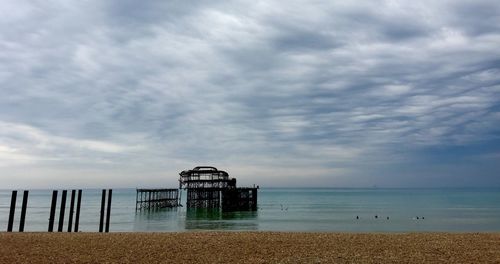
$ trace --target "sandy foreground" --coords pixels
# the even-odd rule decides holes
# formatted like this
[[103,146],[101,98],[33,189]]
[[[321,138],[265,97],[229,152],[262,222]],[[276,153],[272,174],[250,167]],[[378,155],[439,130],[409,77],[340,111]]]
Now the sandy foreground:
[[185,232],[183,233],[111,233],[107,234],[91,233],[0,233],[0,263],[186,263],[500,263],[500,233],[477,233],[459,234],[437,233],[381,234],[328,233],[242,232]]

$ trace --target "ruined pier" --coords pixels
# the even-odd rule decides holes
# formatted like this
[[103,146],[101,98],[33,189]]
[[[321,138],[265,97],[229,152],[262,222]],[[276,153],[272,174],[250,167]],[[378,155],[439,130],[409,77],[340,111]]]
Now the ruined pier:
[[211,166],[199,166],[190,170],[180,171],[179,188],[187,190],[187,208],[219,208],[225,211],[257,210],[257,187],[240,188],[236,187],[236,178],[230,178],[228,173]]
[[185,170],[179,173],[179,189],[137,189],[136,202],[136,210],[163,208],[168,208],[181,206],[181,190],[187,190],[187,199],[186,204],[187,208],[223,209],[221,211],[240,211],[257,210],[257,193],[258,187],[236,187],[236,178],[230,178],[228,173],[211,166],[199,166],[189,170]]

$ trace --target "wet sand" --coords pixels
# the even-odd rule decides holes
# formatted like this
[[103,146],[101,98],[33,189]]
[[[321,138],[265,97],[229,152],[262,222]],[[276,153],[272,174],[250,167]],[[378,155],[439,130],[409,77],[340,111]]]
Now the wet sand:
[[463,234],[435,233],[384,234],[330,233],[238,232],[185,232],[183,233],[111,233],[107,234],[89,233],[0,233],[0,263],[160,263],[500,263],[500,233],[467,233]]

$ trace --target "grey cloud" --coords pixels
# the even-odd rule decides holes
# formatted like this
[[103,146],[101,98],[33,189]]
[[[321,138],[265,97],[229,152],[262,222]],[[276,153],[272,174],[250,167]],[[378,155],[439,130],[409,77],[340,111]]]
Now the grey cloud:
[[[6,170],[17,170],[20,160],[28,160],[31,178],[41,166],[46,171],[85,170],[86,166],[96,167],[95,172],[116,181],[117,171],[138,171],[145,169],[155,175],[184,169],[198,163],[222,164],[249,178],[255,172],[284,175],[264,181],[279,186],[285,174],[291,172],[298,182],[332,183],[372,185],[370,175],[377,172],[389,174],[385,177],[375,177],[382,185],[394,179],[397,172],[384,169],[384,166],[403,166],[407,172],[419,164],[424,149],[475,145],[496,141],[499,103],[499,19],[493,13],[500,6],[492,1],[470,2],[466,1],[405,3],[387,2],[360,2],[336,3],[291,1],[286,7],[273,2],[259,3],[243,1],[230,3],[197,2],[189,4],[178,2],[87,2],[68,5],[53,3],[42,6],[22,3],[9,7],[20,11],[2,19],[0,43],[0,92],[0,122],[19,128],[30,128],[47,139],[43,141],[16,137],[15,128],[0,134],[0,160]],[[141,180],[128,173],[128,183],[141,184]],[[500,151],[497,147],[481,156],[491,156]],[[406,183],[412,183],[416,179],[408,173]],[[428,172],[439,181],[437,170]],[[477,154],[463,152],[464,158]]]
[[335,48],[341,46],[341,43],[336,43],[333,36],[326,35],[315,32],[313,30],[309,31],[302,31],[292,30],[291,32],[285,33],[275,39],[273,43],[274,48],[276,51],[285,52],[289,50],[293,52],[294,51],[308,50],[310,51],[327,50]]
[[465,29],[468,34],[475,36],[483,34],[488,34],[499,30],[498,22],[500,9],[496,1],[485,0],[481,1],[460,1],[451,4],[450,8],[452,8],[455,15],[452,19],[453,24],[458,27]]

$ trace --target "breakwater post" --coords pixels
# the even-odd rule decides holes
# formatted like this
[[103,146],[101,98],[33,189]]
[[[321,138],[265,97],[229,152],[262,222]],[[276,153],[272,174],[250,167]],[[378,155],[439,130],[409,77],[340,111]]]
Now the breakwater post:
[[106,221],[105,232],[109,232],[110,220],[111,209],[112,193],[112,189],[109,189],[108,194],[108,199],[107,210]]
[[110,220],[112,193],[112,189],[109,189],[108,198],[107,214],[106,218],[106,222],[104,225],[105,213],[105,212],[106,192],[105,188],[102,190],[101,201],[100,219],[99,226],[99,232],[103,232],[103,228],[105,224],[105,232],[109,232],[109,224]]
[[[17,195],[17,190],[13,190],[12,192],[10,209],[9,212],[8,224],[7,228],[7,232],[12,232],[13,230],[15,211],[16,207]],[[25,220],[26,215],[28,198],[29,192],[28,190],[24,190],[21,211],[19,226],[19,232],[24,232]]]
[[[79,232],[79,224],[82,196],[82,189],[77,190],[71,190],[71,199],[70,201],[68,227],[67,232]],[[48,221],[48,232],[53,232],[54,228],[58,195],[58,190],[52,190],[52,196],[50,210]],[[14,225],[16,206],[18,190],[14,190],[12,191],[7,228],[7,232],[12,232]],[[29,194],[29,190],[24,190],[19,221],[19,232],[24,232],[25,226]],[[68,192],[67,190],[63,190],[62,192],[57,232],[63,232],[65,212],[66,208],[66,200]],[[109,232],[111,209],[112,195],[112,191],[110,188],[109,191],[106,224],[105,231]],[[75,202],[76,204],[76,213],[75,210]]]
[[103,232],[104,215],[105,205],[106,190],[104,189],[102,190],[101,201],[100,217],[99,228],[99,232]]
[[58,191],[57,190],[53,190],[52,196],[50,213],[49,218],[48,232],[53,232],[54,223],[55,219],[55,212],[56,208]]
[[[76,213],[74,209],[76,190],[71,190],[70,204],[68,221],[68,225],[67,232],[78,232],[80,213],[82,193],[82,189],[78,189],[78,198],[76,208]],[[54,228],[55,218],[57,204],[58,190],[53,190],[52,194],[51,207],[49,217],[48,232],[53,232]],[[63,232],[64,217],[65,213],[66,206],[67,190],[63,190],[61,197],[60,212],[58,224],[58,232]]]
[[60,209],[60,212],[58,224],[58,232],[62,232],[63,230],[64,219],[66,203],[67,190],[63,190],[62,193]]
[[27,208],[28,196],[29,192],[28,190],[24,190],[23,195],[22,207],[21,212],[19,230],[19,232],[24,232],[25,220]]
[[11,203],[10,207],[8,223],[7,232],[12,232],[15,210],[17,195],[17,190],[13,190],[15,191],[12,191],[11,199]]
[[81,189],[79,190],[78,191],[77,206],[75,218],[74,228],[74,232],[78,232],[79,230],[79,225],[80,211],[81,205],[82,191]]
[[69,215],[68,226],[68,230],[66,231],[71,232],[72,230],[73,219],[74,209],[74,204],[75,194],[75,190],[73,190],[71,191],[70,208]]

